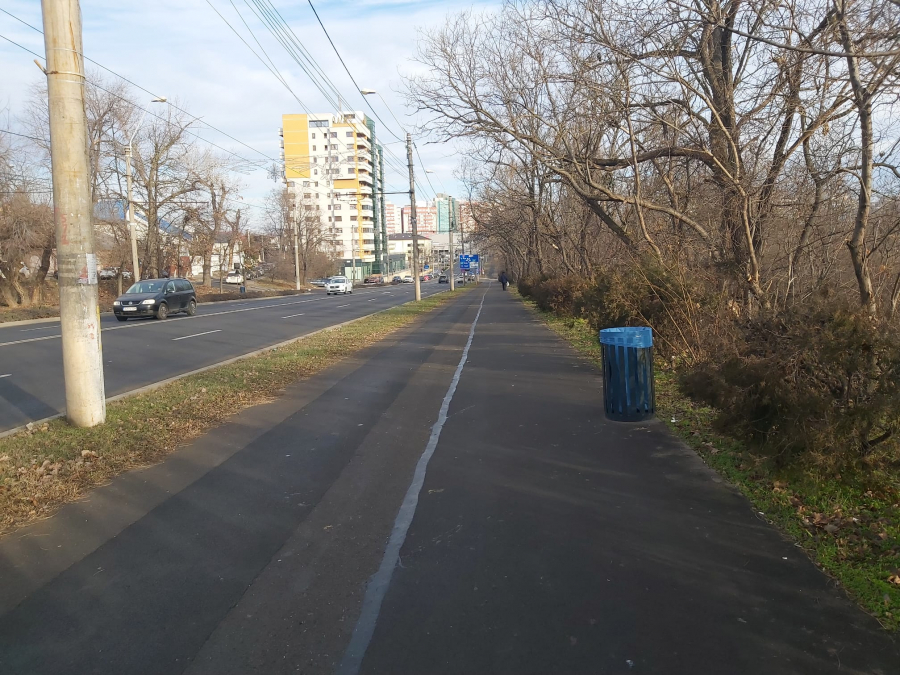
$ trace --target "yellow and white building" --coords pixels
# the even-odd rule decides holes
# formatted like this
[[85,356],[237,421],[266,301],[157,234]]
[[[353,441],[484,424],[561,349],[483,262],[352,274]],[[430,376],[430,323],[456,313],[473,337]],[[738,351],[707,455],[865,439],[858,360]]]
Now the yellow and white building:
[[282,139],[285,181],[293,197],[295,209],[317,217],[326,246],[335,257],[342,258],[348,265],[354,258],[362,270],[375,260],[376,243],[373,191],[377,178],[373,164],[373,127],[363,112],[355,111],[341,114],[285,114],[282,118]]

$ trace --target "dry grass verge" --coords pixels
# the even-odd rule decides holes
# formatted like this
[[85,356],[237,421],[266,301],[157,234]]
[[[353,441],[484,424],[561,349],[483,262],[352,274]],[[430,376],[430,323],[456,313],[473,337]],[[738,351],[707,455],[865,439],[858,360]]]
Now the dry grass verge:
[[461,294],[431,296],[418,304],[408,303],[340,327],[313,335],[272,351],[176,381],[147,393],[109,404],[106,424],[88,429],[76,429],[60,419],[0,440],[0,533],[52,514],[61,504],[78,499],[85,491],[126,470],[155,463],[179,446],[213,428],[239,411],[274,398],[290,384],[321,371],[410,323],[429,311],[447,303]]
[[[779,464],[737,439],[715,430],[714,424],[719,412],[686,397],[679,389],[675,372],[657,366],[656,378],[657,413],[670,429],[694,449],[703,460],[741,490],[759,512],[764,513],[768,521],[797,542],[817,565],[840,583],[858,603],[888,630],[900,631],[900,473],[895,469],[858,464],[836,473],[811,462],[799,462],[787,465]],[[562,318],[540,310],[534,301],[524,299],[525,304],[553,330],[602,369],[601,353],[596,334],[584,319]]]

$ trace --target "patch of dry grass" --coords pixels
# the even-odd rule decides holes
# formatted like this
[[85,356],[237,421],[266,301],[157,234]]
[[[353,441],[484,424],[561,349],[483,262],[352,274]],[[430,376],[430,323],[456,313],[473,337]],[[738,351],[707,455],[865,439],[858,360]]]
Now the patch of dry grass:
[[215,427],[239,411],[272,399],[297,380],[313,375],[416,320],[420,316],[459,297],[460,293],[431,296],[418,304],[408,303],[338,328],[313,335],[266,353],[182,379],[150,392],[112,403],[108,407],[106,424],[88,429],[76,429],[60,419],[0,440],[0,532],[6,532],[53,513],[61,504],[78,499],[85,491],[126,470],[155,463],[179,446]]

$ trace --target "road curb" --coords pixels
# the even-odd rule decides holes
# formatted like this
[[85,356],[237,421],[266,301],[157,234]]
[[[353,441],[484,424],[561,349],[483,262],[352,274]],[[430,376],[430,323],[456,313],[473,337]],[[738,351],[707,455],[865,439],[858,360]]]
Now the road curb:
[[[224,366],[281,348],[319,334],[337,329],[346,326],[411,303],[416,301],[412,300],[407,302],[327,327],[241,355],[153,383],[105,399],[107,404],[149,392],[184,378]],[[28,429],[30,424],[32,428],[66,416],[64,411],[2,432],[0,432],[0,439],[20,433]],[[432,295],[437,295],[448,291],[439,291]]]

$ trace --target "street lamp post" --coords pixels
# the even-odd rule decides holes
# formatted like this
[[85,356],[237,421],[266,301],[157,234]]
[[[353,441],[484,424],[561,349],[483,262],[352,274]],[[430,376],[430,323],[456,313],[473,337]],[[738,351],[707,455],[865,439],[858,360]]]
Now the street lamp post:
[[[131,163],[133,152],[132,143],[145,118],[147,111],[145,110],[129,139],[125,149],[128,213],[128,217],[132,254],[132,261],[134,277],[134,281],[139,281],[141,277],[139,266],[136,232],[134,218],[134,205],[132,195],[132,168]],[[166,97],[159,97],[151,100],[151,103],[164,103],[167,101]],[[149,221],[147,226],[150,227]]]

